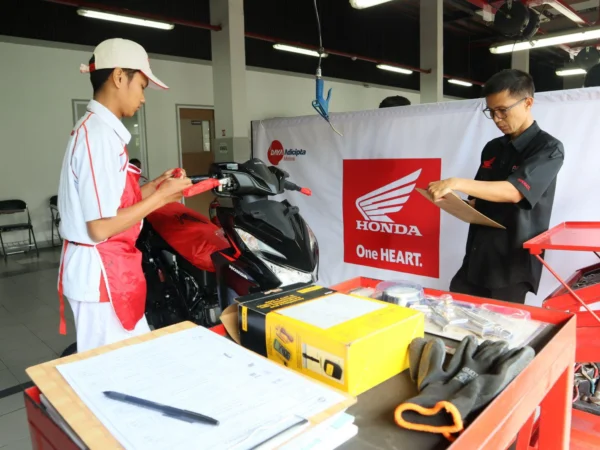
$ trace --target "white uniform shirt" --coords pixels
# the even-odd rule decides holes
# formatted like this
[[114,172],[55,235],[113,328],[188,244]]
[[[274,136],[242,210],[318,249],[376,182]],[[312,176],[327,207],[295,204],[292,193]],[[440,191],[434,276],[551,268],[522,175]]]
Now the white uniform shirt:
[[[126,183],[128,159],[125,147],[131,139],[131,134],[117,117],[105,107],[93,100],[87,105],[87,114],[78,121],[72,132],[63,161],[58,192],[58,208],[61,216],[60,233],[65,240],[75,243],[94,245],[87,231],[87,222],[116,216]],[[70,301],[98,302],[100,298],[100,282],[103,265],[97,249],[69,243],[67,250],[64,254],[63,293]]]

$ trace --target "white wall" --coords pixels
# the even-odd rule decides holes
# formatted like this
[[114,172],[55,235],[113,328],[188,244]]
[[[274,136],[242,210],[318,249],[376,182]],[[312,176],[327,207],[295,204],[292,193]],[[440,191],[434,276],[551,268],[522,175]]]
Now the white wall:
[[[48,198],[56,193],[61,164],[73,122],[71,100],[76,99],[87,99],[92,95],[89,77],[79,73],[79,65],[89,60],[92,48],[0,37],[0,180],[0,199],[21,198],[29,204],[39,242],[50,238],[50,214],[48,208]],[[213,106],[212,67],[204,61],[177,60],[151,55],[153,71],[171,87],[169,91],[147,91],[145,112],[149,171],[153,178],[170,167],[178,166],[176,104]],[[302,75],[293,75],[249,68],[247,75],[248,121],[278,117],[286,117],[315,114],[311,104],[314,94],[314,78]],[[333,87],[331,112],[342,112],[377,108],[380,101],[388,95],[403,95],[418,104],[421,96],[415,91],[405,91],[326,79],[326,89]],[[13,234],[19,241],[24,237]],[[8,242],[15,240],[6,236]]]

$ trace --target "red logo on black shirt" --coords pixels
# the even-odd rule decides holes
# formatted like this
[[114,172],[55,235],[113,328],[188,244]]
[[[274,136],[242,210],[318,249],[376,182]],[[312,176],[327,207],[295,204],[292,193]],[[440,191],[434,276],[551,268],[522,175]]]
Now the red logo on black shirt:
[[485,169],[491,169],[494,162],[496,158],[497,157],[494,157],[490,159],[483,162],[481,167]]
[[531,188],[529,184],[524,180],[519,178],[518,181],[529,191]]

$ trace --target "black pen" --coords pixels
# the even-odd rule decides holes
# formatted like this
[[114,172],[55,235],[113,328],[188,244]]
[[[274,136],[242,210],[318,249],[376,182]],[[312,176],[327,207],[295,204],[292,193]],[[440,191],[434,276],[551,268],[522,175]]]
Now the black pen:
[[103,391],[105,396],[111,399],[162,412],[166,416],[190,422],[196,421],[214,425],[219,425],[219,421],[215,419],[198,413],[164,405],[147,400],[116,392],[112,391]]

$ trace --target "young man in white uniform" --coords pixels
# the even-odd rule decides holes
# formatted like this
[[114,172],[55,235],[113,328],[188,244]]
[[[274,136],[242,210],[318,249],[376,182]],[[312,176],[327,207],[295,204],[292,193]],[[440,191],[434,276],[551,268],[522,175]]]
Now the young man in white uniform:
[[67,333],[64,318],[64,296],[68,299],[74,314],[77,336],[77,351],[81,352],[147,332],[149,327],[144,315],[146,287],[141,265],[141,253],[134,247],[145,216],[168,203],[180,200],[184,189],[192,184],[184,174],[174,179],[174,168],[140,188],[138,182],[141,171],[130,163],[126,147],[132,137],[120,119],[133,116],[145,101],[144,90],[147,86],[168,89],[151,71],[146,51],[137,43],[121,39],[110,39],[98,45],[88,66],[82,64],[81,71],[90,75],[95,97],[88,105],[86,115],[79,120],[72,131],[63,161],[58,194],[58,207],[61,217],[60,231],[65,240],[61,261],[58,286],[61,312],[60,333]]

